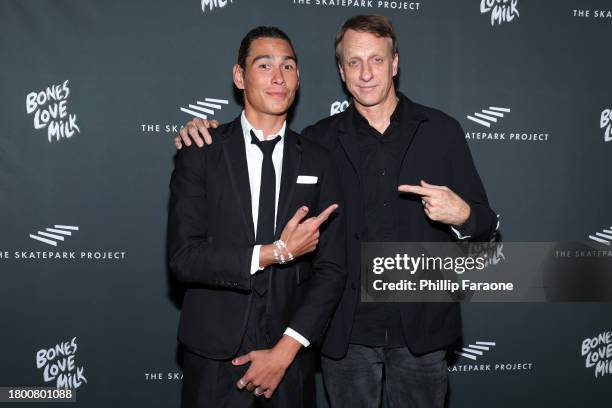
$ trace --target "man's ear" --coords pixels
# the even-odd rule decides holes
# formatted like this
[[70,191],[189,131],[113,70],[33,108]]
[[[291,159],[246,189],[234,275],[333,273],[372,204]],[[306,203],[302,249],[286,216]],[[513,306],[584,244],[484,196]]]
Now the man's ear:
[[342,66],[341,63],[338,63],[338,67],[341,78],[343,82],[346,82],[345,79],[344,71]]
[[244,85],[244,71],[240,65],[236,64],[234,64],[233,69],[233,80],[236,87],[241,90],[244,90],[245,86]]
[[396,76],[398,72],[399,60],[399,54],[396,52],[393,56],[393,61],[392,65],[393,69],[393,77],[395,77]]

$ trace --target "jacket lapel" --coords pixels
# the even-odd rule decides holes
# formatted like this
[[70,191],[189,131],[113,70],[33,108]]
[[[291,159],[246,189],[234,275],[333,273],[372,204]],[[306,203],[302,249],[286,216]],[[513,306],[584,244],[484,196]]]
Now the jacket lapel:
[[401,121],[401,135],[400,150],[403,152],[400,170],[404,165],[407,152],[421,123],[428,120],[425,115],[417,110],[413,102],[403,95],[398,93],[399,98],[403,98],[403,112],[400,113],[405,119]]
[[245,230],[248,236],[248,239],[251,244],[255,244],[255,235],[253,223],[250,186],[244,138],[241,124],[240,116],[234,120],[228,129],[227,134],[228,138],[224,142],[223,151],[229,174],[230,182],[242,211],[242,216],[245,226]]
[[287,128],[285,135],[282,167],[281,182],[277,212],[275,238],[279,239],[284,225],[288,222],[288,217],[294,214],[287,214],[292,198],[300,167],[302,150],[299,138],[297,134]]
[[351,123],[354,116],[354,107],[352,103],[345,111],[339,114],[344,116],[338,127],[338,139],[342,148],[346,155],[361,184],[361,179],[360,160],[358,146],[355,133],[354,125]]

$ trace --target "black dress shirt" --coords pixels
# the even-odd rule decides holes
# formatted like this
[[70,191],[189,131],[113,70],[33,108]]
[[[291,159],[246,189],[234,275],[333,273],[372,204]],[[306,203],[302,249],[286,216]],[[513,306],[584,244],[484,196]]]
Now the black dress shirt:
[[[400,126],[403,99],[400,99],[390,119],[390,124],[382,134],[372,127],[358,111],[354,108],[354,141],[359,145],[361,178],[365,212],[364,229],[362,233],[363,241],[378,242],[387,242],[400,241],[397,228],[399,222],[397,201],[399,196],[397,186],[403,151],[400,146],[401,137]],[[350,339],[350,343],[371,346],[386,346],[390,347],[406,345],[403,336],[399,311],[394,303],[359,303],[357,307]]]

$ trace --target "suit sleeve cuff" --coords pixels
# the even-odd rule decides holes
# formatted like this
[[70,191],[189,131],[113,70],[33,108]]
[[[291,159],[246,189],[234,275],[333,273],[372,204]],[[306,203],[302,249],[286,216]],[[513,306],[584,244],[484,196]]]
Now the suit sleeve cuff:
[[300,343],[305,347],[309,347],[310,343],[307,339],[294,330],[289,327],[287,327],[287,328],[284,333],[284,334],[289,336],[293,338]]
[[455,237],[460,240],[465,240],[470,238],[474,235],[476,227],[476,217],[475,212],[472,206],[470,214],[468,218],[464,224],[460,226],[450,226],[452,232]]
[[472,236],[470,235],[464,235],[456,228],[452,226],[450,228],[457,239],[462,240],[468,239]]
[[253,275],[264,268],[260,267],[259,261],[260,255],[261,245],[255,245],[253,249],[252,257],[251,261],[250,274]]

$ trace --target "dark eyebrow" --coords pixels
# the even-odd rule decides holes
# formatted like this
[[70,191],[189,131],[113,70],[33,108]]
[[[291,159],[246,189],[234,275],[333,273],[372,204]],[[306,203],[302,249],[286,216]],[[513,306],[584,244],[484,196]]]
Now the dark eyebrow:
[[[255,57],[254,58],[252,62],[253,63],[254,63],[261,59],[272,59],[274,58],[270,55],[259,55]],[[285,61],[290,60],[292,60],[297,63],[296,59],[294,56],[286,55],[288,56],[284,56],[281,58]]]

